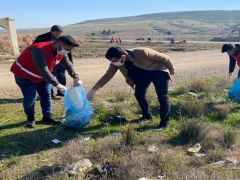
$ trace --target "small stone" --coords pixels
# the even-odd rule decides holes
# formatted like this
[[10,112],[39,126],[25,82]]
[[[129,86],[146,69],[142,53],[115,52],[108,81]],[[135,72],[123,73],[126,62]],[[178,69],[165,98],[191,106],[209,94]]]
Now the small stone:
[[121,136],[121,133],[119,132],[118,132],[111,133],[111,136],[115,136],[116,137]]
[[209,166],[220,167],[224,167],[226,164],[224,160],[220,161],[219,161],[209,164]]
[[188,92],[189,95],[196,97],[199,96],[197,94],[192,92]]
[[77,175],[77,172],[75,171],[69,171],[68,174],[73,176]]
[[200,143],[198,143],[196,144],[190,148],[189,147],[188,152],[194,153],[198,153],[200,151],[201,147]]
[[194,156],[199,157],[205,157],[206,155],[207,154],[199,153],[194,153]]
[[158,148],[154,145],[152,145],[148,147],[148,152],[157,152],[158,150]]
[[230,164],[237,165],[238,161],[236,159],[230,158],[226,158],[225,163]]

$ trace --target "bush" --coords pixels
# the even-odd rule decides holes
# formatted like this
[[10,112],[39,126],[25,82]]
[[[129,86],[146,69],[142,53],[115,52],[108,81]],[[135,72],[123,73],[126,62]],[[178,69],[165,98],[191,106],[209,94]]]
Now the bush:
[[218,161],[223,160],[224,156],[224,153],[220,150],[211,150],[213,151],[209,151],[208,155],[207,153],[206,161],[209,163],[217,162]]
[[193,100],[191,101],[187,101],[182,103],[181,106],[181,115],[185,117],[189,117],[191,118],[195,117],[199,117],[203,116],[206,108],[206,103],[204,101],[200,100]]
[[194,80],[191,84],[190,87],[190,91],[195,92],[204,92],[208,91],[209,87],[209,83],[204,79],[196,79],[198,80]]
[[229,148],[236,143],[237,139],[237,133],[234,131],[230,129],[226,130],[223,134],[223,145],[228,148]]
[[208,129],[201,121],[197,120],[185,120],[181,123],[180,128],[180,130],[178,136],[179,140],[184,143],[191,143],[189,142],[195,143],[200,141],[200,140],[205,138],[207,134]]
[[223,106],[216,106],[214,109],[215,113],[216,117],[215,115],[216,120],[222,120],[226,118],[230,111],[230,110],[229,106],[225,105]]
[[128,125],[126,130],[123,134],[123,140],[124,144],[129,146],[133,145],[133,144],[135,140],[136,135],[133,127],[129,125]]

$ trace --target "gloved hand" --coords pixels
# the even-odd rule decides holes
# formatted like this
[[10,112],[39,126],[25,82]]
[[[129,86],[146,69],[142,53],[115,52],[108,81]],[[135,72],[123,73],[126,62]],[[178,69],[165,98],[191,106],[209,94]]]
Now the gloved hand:
[[92,89],[88,92],[87,96],[88,100],[91,100],[93,98],[96,91],[97,90]]
[[76,77],[74,77],[74,83],[73,81],[74,86],[81,86],[82,84],[82,82],[78,76]]
[[233,77],[233,73],[229,73],[229,78],[232,78]]
[[66,87],[61,84],[59,84],[56,86],[57,90],[58,90],[62,93],[64,93],[66,91]]

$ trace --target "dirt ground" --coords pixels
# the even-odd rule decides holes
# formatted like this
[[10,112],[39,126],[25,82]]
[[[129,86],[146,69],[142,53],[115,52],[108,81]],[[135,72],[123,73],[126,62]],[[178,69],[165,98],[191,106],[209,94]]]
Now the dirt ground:
[[[204,50],[206,51],[182,52],[176,52],[166,53],[170,56],[175,67],[175,72],[176,74],[172,77],[173,81],[170,85],[171,87],[178,84],[184,82],[181,80],[186,80],[195,78],[211,76],[219,76],[227,79],[228,73],[228,64],[229,62],[227,54],[223,54],[218,50]],[[102,58],[94,58],[90,59],[75,59],[74,62],[77,71],[80,75],[84,85],[87,90],[92,87],[97,80],[104,74],[109,65],[109,63],[106,59]],[[18,97],[21,96],[18,88],[14,81],[13,74],[9,70],[11,64],[0,64],[0,98]],[[126,84],[124,79],[120,73],[118,72],[115,76],[100,92],[103,91],[120,90],[124,89],[130,91],[130,88]],[[68,75],[68,87],[72,82]]]

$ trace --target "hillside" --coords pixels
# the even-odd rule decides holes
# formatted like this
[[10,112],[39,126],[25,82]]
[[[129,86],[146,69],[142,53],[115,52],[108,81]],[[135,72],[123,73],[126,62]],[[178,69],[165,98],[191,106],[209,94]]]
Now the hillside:
[[[103,19],[91,20],[73,24],[64,27],[65,33],[70,34],[77,36],[82,36],[86,38],[93,39],[100,39],[105,38],[107,39],[113,36],[116,37],[120,37],[123,39],[135,39],[140,36],[146,37],[150,37],[154,40],[162,40],[166,39],[170,36],[173,36],[178,39],[197,40],[208,40],[214,37],[238,36],[240,28],[240,11],[222,11],[194,11],[180,12],[158,13],[135,16],[115,18]],[[29,31],[36,32],[42,32],[47,29],[33,29]],[[103,34],[104,29],[106,32]]]

